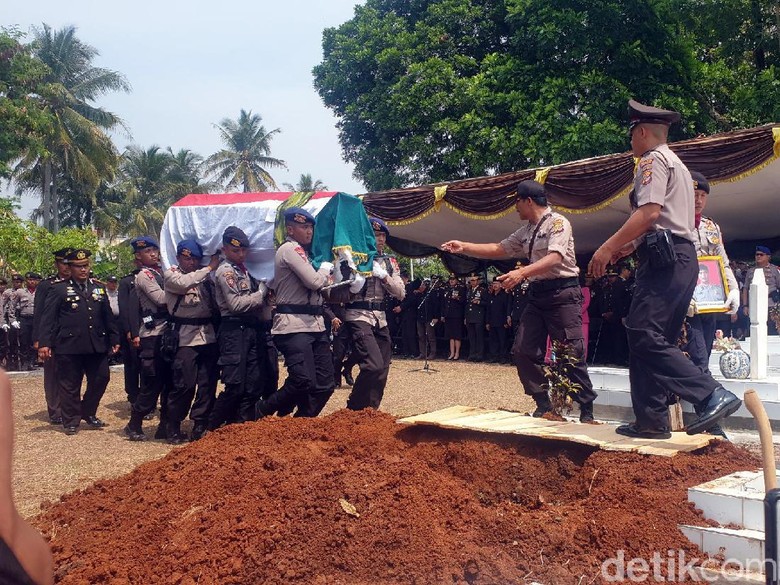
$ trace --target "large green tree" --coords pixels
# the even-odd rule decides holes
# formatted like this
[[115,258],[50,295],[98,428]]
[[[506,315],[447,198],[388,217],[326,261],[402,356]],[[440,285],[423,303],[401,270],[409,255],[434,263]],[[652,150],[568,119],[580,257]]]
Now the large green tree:
[[99,97],[113,91],[129,91],[130,87],[123,75],[115,71],[94,66],[93,62],[99,53],[95,48],[78,39],[75,27],[69,26],[56,30],[44,24],[41,29],[36,29],[32,45],[34,55],[49,68],[44,80],[51,86],[49,94],[41,97],[44,106],[54,119],[52,130],[44,137],[45,152],[31,149],[16,167],[15,177],[22,189],[36,189],[41,193],[42,207],[41,214],[44,227],[56,232],[60,224],[59,198],[61,185],[67,182],[80,191],[93,191],[97,189],[102,180],[111,180],[118,161],[118,154],[107,132],[123,127],[121,119],[114,114],[93,104]]
[[[347,23],[323,32],[323,62],[314,69],[315,86],[326,105],[336,113],[344,157],[355,164],[355,175],[373,190],[464,178],[568,161],[628,149],[625,127],[627,98],[676,109],[684,115],[685,125],[674,129],[674,139],[721,130],[744,122],[733,110],[735,88],[720,99],[702,77],[709,72],[702,60],[703,35],[692,28],[696,13],[712,3],[760,4],[759,0],[646,0],[635,2],[619,0],[367,0]],[[745,47],[730,51],[739,62],[745,59]],[[772,35],[763,16],[762,33]],[[723,68],[721,56],[713,58]]]
[[206,162],[207,173],[211,175],[228,189],[241,188],[243,192],[265,191],[269,189],[278,190],[277,184],[269,172],[268,168],[286,168],[286,162],[270,156],[271,152],[270,142],[274,136],[282,130],[278,129],[266,131],[260,115],[242,109],[237,120],[226,118],[216,125],[225,148],[210,156]]

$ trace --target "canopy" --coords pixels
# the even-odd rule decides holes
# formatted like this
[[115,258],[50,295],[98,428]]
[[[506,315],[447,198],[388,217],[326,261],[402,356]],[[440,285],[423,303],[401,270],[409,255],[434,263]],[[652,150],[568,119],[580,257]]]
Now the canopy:
[[250,248],[246,263],[247,269],[255,278],[271,281],[273,277],[273,264],[275,252],[274,233],[279,210],[292,206],[303,207],[315,216],[337,192],[292,193],[287,191],[266,193],[197,194],[187,195],[172,205],[166,213],[160,236],[160,247],[163,264],[167,267],[176,264],[176,244],[183,239],[194,238],[203,246],[205,254],[210,255],[222,247],[222,234],[226,227],[234,225],[242,229],[250,240]]
[[[484,243],[498,241],[519,227],[522,222],[514,211],[514,190],[519,181],[533,179],[545,183],[550,203],[571,220],[578,255],[590,254],[624,223],[630,212],[627,195],[632,185],[635,161],[630,151],[543,168],[424,186],[368,193],[362,198],[368,215],[382,217],[391,227],[390,246],[399,253],[410,256],[423,256],[435,253],[442,242],[453,239]],[[690,169],[703,173],[712,187],[705,213],[721,225],[727,243],[743,240],[764,240],[769,242],[780,234],[780,123],[731,132],[674,143],[670,146]],[[462,274],[477,269],[477,262],[442,253],[444,264]]]

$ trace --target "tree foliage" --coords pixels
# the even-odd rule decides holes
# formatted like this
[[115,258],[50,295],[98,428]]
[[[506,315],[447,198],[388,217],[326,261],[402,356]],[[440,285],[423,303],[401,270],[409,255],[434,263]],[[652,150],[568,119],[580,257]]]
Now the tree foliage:
[[[778,32],[766,0],[646,0],[632,3],[619,0],[367,0],[350,21],[323,33],[323,62],[314,68],[315,86],[324,102],[336,115],[345,158],[355,164],[355,174],[373,190],[471,177],[569,161],[626,149],[626,102],[629,97],[681,111],[686,124],[674,130],[676,139],[772,120],[778,114],[776,61]],[[716,26],[728,18],[737,19],[723,31]],[[708,26],[699,30],[698,18]],[[716,17],[708,10],[718,6]]]
[[283,184],[285,188],[293,192],[308,192],[325,191],[329,188],[319,179],[314,180],[311,174],[301,174],[297,184],[285,183]]

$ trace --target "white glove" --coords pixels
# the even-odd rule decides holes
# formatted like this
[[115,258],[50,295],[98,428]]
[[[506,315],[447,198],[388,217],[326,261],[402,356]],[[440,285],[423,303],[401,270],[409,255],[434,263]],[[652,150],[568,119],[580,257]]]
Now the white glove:
[[20,329],[20,323],[16,320],[15,320],[11,322],[11,327],[15,328],[16,329]]
[[737,289],[733,289],[729,291],[725,305],[727,309],[727,314],[732,315],[736,314],[739,308],[740,304],[740,294]]
[[9,325],[4,323],[2,326],[0,326],[1,329],[6,332],[10,329],[10,327]]
[[383,280],[390,275],[387,270],[379,262],[375,260],[373,263],[373,267],[372,272],[373,276],[381,280]]
[[354,281],[349,287],[349,291],[354,294],[359,293],[365,283],[365,278],[359,273],[355,273]]
[[327,277],[328,277],[332,274],[334,266],[332,262],[323,261],[320,265],[318,272],[319,273]]

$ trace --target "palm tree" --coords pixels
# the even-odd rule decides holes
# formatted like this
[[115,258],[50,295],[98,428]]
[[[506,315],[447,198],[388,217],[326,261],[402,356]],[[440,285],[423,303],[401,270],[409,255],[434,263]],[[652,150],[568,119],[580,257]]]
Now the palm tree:
[[262,119],[259,114],[253,114],[242,109],[237,120],[225,118],[219,125],[215,125],[226,148],[210,156],[206,161],[208,174],[213,175],[216,180],[222,182],[227,190],[239,187],[245,192],[264,191],[269,189],[278,190],[277,185],[267,168],[287,168],[284,161],[270,156],[270,142],[274,135],[280,132],[278,128],[268,132],[261,123]]
[[[76,27],[68,26],[56,31],[44,24],[42,29],[36,29],[32,45],[34,53],[50,70],[45,80],[52,92],[39,98],[54,117],[53,131],[45,138],[46,154],[27,152],[13,172],[21,190],[39,188],[41,192],[43,225],[54,232],[58,230],[60,221],[59,198],[59,186],[69,182],[83,190],[96,190],[103,179],[112,179],[118,160],[118,154],[106,131],[124,127],[122,120],[112,113],[93,105],[94,100],[111,91],[129,91],[130,87],[123,75],[115,71],[92,66],[92,62],[99,53],[95,48],[76,38]],[[90,198],[93,194],[81,193],[82,197]]]
[[168,146],[167,151],[171,160],[171,164],[167,178],[173,198],[177,199],[190,193],[207,193],[220,187],[212,182],[203,182],[204,158],[189,149],[181,149],[176,153]]
[[320,179],[314,180],[313,179],[311,174],[301,174],[298,182],[295,186],[289,183],[284,183],[284,187],[294,192],[326,191],[328,188]]

